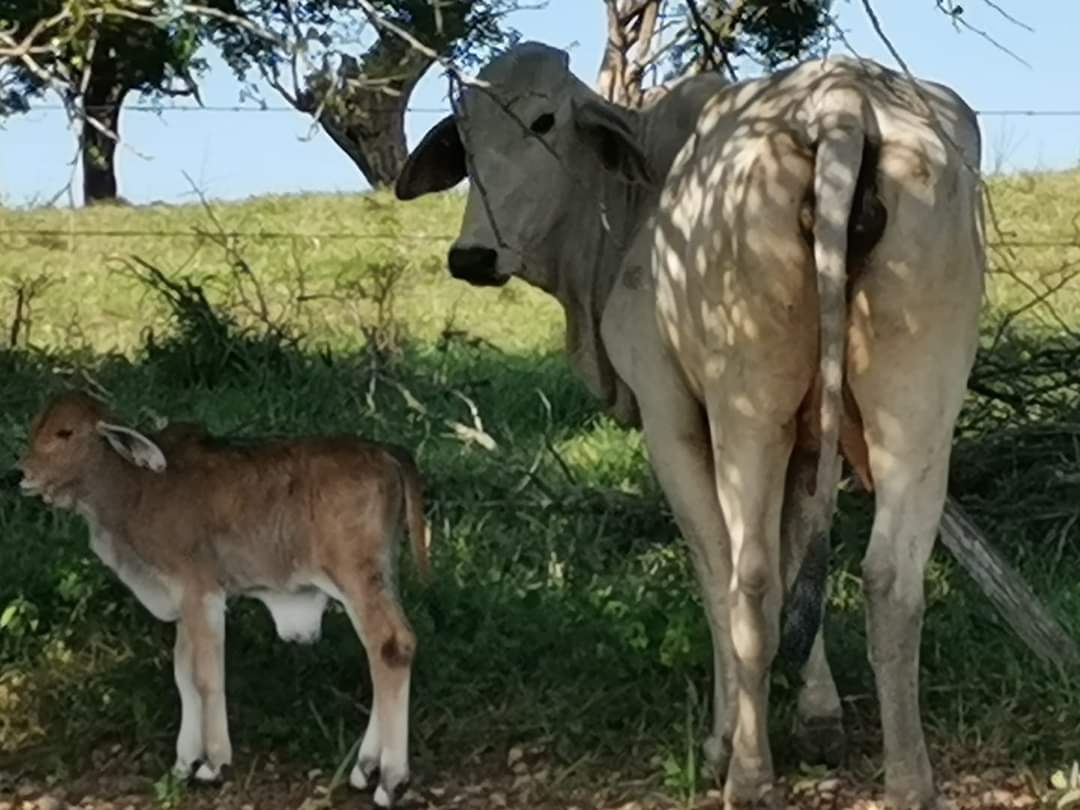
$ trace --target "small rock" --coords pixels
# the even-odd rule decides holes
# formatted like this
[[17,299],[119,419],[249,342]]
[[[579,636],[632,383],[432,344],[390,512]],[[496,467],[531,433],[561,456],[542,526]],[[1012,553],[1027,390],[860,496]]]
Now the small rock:
[[546,769],[541,769],[535,772],[532,777],[534,781],[541,783],[546,782],[549,777],[549,770],[545,768]]
[[981,804],[985,806],[1010,806],[1014,795],[1011,792],[999,789],[994,789],[985,791],[980,798]]
[[1034,806],[1037,802],[1037,799],[1033,796],[1025,794],[1014,796],[1012,802],[1012,806],[1016,808],[1026,808]]
[[824,779],[817,784],[817,791],[821,794],[835,794],[842,785],[842,780],[836,778]]
[[[445,787],[432,787],[427,790],[436,798],[441,798],[445,795],[446,791]],[[241,810],[249,810],[246,807]]]
[[511,786],[511,790],[516,792],[529,785],[532,781],[530,776],[526,773],[516,776]]
[[20,785],[16,790],[16,798],[25,799],[35,794],[40,792],[40,788],[32,783],[27,782]]
[[254,805],[252,804],[246,804],[242,805],[241,810],[254,810]]
[[63,810],[66,808],[66,804],[58,798],[52,795],[47,795],[38,799],[36,806],[37,810]]
[[495,792],[489,796],[488,800],[491,805],[495,807],[507,807],[507,798],[502,792]]
[[523,749],[519,746],[514,746],[509,749],[507,760],[507,765],[512,768],[523,759],[524,753]]

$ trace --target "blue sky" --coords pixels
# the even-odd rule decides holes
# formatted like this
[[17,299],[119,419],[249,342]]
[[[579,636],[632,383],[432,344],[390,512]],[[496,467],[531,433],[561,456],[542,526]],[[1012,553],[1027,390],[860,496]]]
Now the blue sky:
[[[211,199],[237,199],[259,194],[313,191],[357,192],[368,187],[357,169],[325,135],[311,130],[310,119],[295,112],[230,113],[207,111],[153,113],[126,111],[120,124],[125,143],[118,160],[121,194],[134,203],[191,201],[193,194],[186,172]],[[877,0],[873,3],[885,30],[910,68],[920,75],[952,85],[978,110],[1080,109],[1080,71],[1076,69],[1077,33],[1080,29],[1080,3],[1076,0],[995,0],[1035,30],[1031,33],[1006,21],[984,0],[968,0],[965,13],[973,24],[1006,45],[1031,65],[1027,68],[970,30],[956,31],[931,0]],[[75,143],[62,111],[39,110],[6,121],[0,131],[0,203],[21,206],[50,198],[71,178]],[[987,116],[982,118],[985,169],[1007,170],[1068,168],[1080,165],[1080,117]],[[570,49],[572,70],[588,82],[594,81],[602,50],[606,15],[601,0],[549,0],[545,9],[517,11],[511,22],[527,37]],[[852,48],[859,54],[896,64],[869,24],[860,0],[834,0],[834,10]],[[407,120],[410,146],[443,114],[426,110],[445,107],[445,80],[433,69],[417,88]],[[212,66],[201,87],[205,105],[237,105],[240,88],[227,68],[211,57]],[[264,95],[270,105],[284,105],[269,88]],[[76,181],[75,203],[80,202]]]

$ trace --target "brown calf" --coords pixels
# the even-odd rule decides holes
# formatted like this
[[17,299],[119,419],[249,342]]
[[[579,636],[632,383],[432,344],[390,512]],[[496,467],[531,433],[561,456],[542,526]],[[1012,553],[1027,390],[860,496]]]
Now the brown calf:
[[33,421],[28,450],[18,464],[23,492],[84,516],[90,528],[92,548],[158,620],[177,623],[174,672],[182,707],[175,768],[179,774],[214,782],[232,759],[224,692],[224,622],[226,596],[253,596],[268,606],[281,639],[304,642],[317,641],[329,597],[342,602],[367,652],[374,691],[370,718],[350,781],[361,790],[379,770],[376,804],[389,806],[408,777],[407,745],[409,688],[415,638],[396,595],[398,537],[407,528],[419,570],[426,581],[429,569],[421,478],[407,451],[342,435],[235,443],[211,436],[200,424],[177,423],[150,438],[114,422],[102,404],[84,393],[64,393],[52,399]]

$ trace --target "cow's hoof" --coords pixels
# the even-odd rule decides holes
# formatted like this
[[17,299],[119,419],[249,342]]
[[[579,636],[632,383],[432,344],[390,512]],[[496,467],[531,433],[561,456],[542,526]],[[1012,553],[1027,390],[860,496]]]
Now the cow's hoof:
[[929,793],[922,791],[891,791],[886,789],[884,806],[890,810],[949,810],[949,804],[935,791]]
[[846,736],[841,718],[835,717],[824,717],[798,721],[795,736],[796,751],[801,761],[809,765],[824,765],[830,768],[837,768],[843,765],[847,755]]
[[704,770],[717,784],[722,784],[725,779],[731,759],[732,748],[730,739],[726,736],[711,735],[703,742]]
[[783,810],[784,806],[783,793],[781,789],[770,783],[751,788],[745,785],[741,786],[729,779],[725,785],[724,792],[724,810]]

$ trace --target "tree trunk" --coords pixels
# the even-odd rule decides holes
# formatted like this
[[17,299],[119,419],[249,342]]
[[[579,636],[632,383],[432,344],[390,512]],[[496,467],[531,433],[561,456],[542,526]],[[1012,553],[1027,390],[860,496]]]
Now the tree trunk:
[[95,70],[91,75],[83,100],[83,109],[87,120],[83,122],[81,142],[84,205],[91,205],[98,202],[116,200],[118,196],[115,157],[118,144],[117,140],[121,105],[128,92],[128,88],[118,85],[110,72]]
[[653,40],[657,32],[657,26],[662,0],[605,0],[608,19],[608,35],[603,59],[597,81],[597,92],[608,100],[621,105],[635,108],[640,107],[646,102],[646,92],[643,87],[645,73],[653,60]]
[[414,87],[431,64],[431,60],[395,39],[381,40],[364,55],[362,65],[347,55],[333,77],[321,72],[307,77],[307,87],[294,103],[300,110],[316,116],[325,131],[354,162],[373,188],[388,187],[395,182],[408,155],[404,123],[407,106]]

